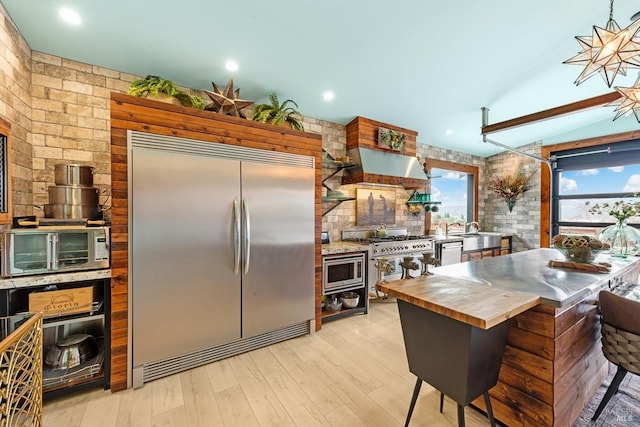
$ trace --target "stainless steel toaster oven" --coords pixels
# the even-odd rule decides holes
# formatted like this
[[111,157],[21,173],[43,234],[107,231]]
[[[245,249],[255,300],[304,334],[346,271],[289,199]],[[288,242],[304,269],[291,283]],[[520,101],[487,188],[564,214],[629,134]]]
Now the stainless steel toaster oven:
[[49,273],[77,271],[108,268],[110,263],[110,236],[108,227],[91,228],[87,227],[67,227],[51,228],[47,227],[34,229],[14,229],[3,233],[1,245],[1,277],[10,277]]

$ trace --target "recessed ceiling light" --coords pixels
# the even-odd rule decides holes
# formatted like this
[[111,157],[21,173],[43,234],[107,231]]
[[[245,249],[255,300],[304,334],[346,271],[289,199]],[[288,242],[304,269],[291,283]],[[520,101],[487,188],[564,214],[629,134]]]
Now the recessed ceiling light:
[[76,12],[72,10],[67,8],[64,8],[59,11],[59,16],[66,22],[70,24],[77,25],[81,24],[81,19],[80,15]]
[[238,65],[236,61],[232,60],[228,60],[225,65],[225,68],[229,71],[234,72],[238,70]]
[[453,134],[453,130],[449,129],[445,131],[445,135],[449,135]]
[[326,101],[330,101],[334,99],[334,93],[331,91],[325,91],[323,95],[323,99]]

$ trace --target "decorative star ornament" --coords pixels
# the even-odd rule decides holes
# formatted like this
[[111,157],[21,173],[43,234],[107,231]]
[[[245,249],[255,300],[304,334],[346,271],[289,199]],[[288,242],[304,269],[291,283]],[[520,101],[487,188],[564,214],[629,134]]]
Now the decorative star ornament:
[[214,92],[206,90],[204,91],[206,94],[213,102],[205,107],[205,110],[214,111],[223,114],[237,116],[243,118],[247,118],[242,114],[241,110],[253,104],[255,102],[239,99],[240,90],[233,87],[233,78],[230,78],[224,90],[212,82]]
[[597,72],[599,72],[609,87],[613,85],[614,79],[618,74],[626,75],[627,68],[640,68],[640,20],[634,22],[622,30],[611,16],[605,28],[593,26],[593,36],[575,36],[583,50],[573,57],[563,62],[564,64],[585,65],[584,69],[574,83],[579,85]]
[[640,74],[633,87],[615,87],[616,91],[621,95],[620,99],[613,102],[607,105],[617,105],[615,110],[616,114],[613,120],[614,121],[620,117],[625,117],[633,113],[639,123],[640,123]]

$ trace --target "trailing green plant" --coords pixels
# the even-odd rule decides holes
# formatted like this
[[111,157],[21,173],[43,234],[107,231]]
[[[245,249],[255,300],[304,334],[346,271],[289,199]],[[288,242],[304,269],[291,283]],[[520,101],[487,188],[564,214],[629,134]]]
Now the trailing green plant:
[[175,84],[171,80],[163,79],[162,77],[151,75],[147,75],[145,78],[133,81],[130,86],[127,93],[130,95],[139,97],[158,96],[164,94],[178,99],[183,106],[199,109],[204,109],[204,103],[199,96],[189,94],[179,90]]
[[[303,131],[302,117],[300,113],[296,110],[298,107],[297,103],[289,99],[285,100],[284,102],[280,103],[276,94],[274,93],[269,94],[270,104],[260,104],[255,107],[252,118],[255,121],[266,123],[271,123],[275,125],[280,125],[287,122],[293,129]],[[287,105],[291,104],[295,106],[295,108]]]
[[173,95],[173,97],[178,99],[182,104],[184,106],[199,109],[204,109],[205,105],[201,97],[196,95],[194,95],[184,92],[179,92]]

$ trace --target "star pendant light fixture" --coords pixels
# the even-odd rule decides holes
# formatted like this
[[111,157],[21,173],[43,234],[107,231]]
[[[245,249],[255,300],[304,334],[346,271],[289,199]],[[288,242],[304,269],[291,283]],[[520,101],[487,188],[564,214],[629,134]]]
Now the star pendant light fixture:
[[633,87],[615,87],[616,91],[621,95],[621,98],[608,105],[616,105],[614,121],[620,117],[625,117],[633,113],[637,121],[640,123],[640,73]]
[[592,36],[575,36],[583,50],[573,57],[562,63],[586,66],[574,83],[578,85],[599,72],[608,86],[612,86],[615,78],[618,74],[626,75],[627,68],[640,68],[640,20],[637,20],[622,30],[613,18],[613,0],[611,0],[609,19],[604,29],[594,25]]

